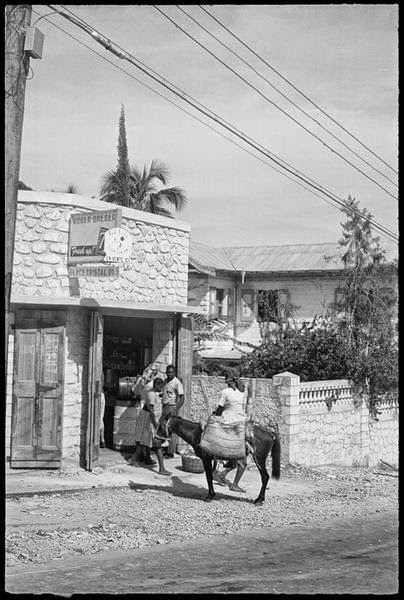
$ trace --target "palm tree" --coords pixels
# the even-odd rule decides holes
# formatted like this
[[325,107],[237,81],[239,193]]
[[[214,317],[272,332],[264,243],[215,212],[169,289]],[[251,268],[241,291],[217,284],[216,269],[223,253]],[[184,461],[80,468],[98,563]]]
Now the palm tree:
[[[185,191],[179,187],[163,188],[158,191],[158,184],[166,185],[170,174],[169,170],[166,164],[156,160],[152,160],[150,167],[144,166],[142,172],[136,165],[132,165],[130,169],[129,184],[129,201],[132,208],[168,217],[173,217],[172,213],[169,208],[179,211],[184,207],[187,201]],[[104,175],[101,188],[100,187],[101,200],[116,203],[119,197],[119,186],[118,169],[108,172]]]

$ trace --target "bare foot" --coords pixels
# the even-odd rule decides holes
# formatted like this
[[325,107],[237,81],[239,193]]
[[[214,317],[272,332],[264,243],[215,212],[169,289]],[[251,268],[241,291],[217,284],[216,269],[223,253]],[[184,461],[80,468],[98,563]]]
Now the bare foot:
[[159,469],[158,474],[163,475],[171,475],[171,472],[164,470],[160,470]]
[[230,490],[242,493],[245,493],[246,491],[246,490],[237,485],[233,484],[229,484],[229,488]]
[[224,476],[218,473],[213,473],[212,476],[213,480],[217,483],[222,486],[226,486],[227,484],[227,483]]
[[142,465],[138,462],[135,460],[130,460],[129,463],[132,466],[137,467],[141,467]]

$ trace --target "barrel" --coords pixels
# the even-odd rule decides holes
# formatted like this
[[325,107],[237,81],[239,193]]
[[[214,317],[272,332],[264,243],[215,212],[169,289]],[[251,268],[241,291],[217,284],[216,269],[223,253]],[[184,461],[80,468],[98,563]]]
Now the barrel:
[[124,400],[118,399],[115,404],[114,411],[113,446],[114,450],[127,451],[133,451],[136,445],[134,436],[136,420],[139,412],[139,408],[138,403],[134,400]]
[[131,391],[133,386],[136,382],[138,378],[137,376],[128,376],[124,377],[120,377],[119,380],[119,394],[120,398],[130,398],[131,395]]

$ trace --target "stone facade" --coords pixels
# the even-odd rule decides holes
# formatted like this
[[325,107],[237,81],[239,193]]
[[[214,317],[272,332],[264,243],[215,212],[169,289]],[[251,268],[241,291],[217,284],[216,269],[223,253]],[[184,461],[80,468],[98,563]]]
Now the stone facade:
[[[138,317],[153,320],[151,359],[159,364],[161,376],[165,376],[166,365],[174,362],[174,339],[176,335],[174,313],[182,313],[187,307],[189,224],[180,221],[122,207],[121,227],[131,231],[133,242],[129,268],[119,267],[119,276],[69,276],[67,263],[70,215],[84,212],[112,210],[117,206],[72,194],[20,191],[18,198],[11,302],[23,306],[33,319],[45,308],[49,318],[62,306],[65,338],[62,432],[62,466],[69,463],[82,466],[86,451],[88,407],[89,353],[91,311],[101,309],[108,315],[119,309],[121,318]],[[11,435],[14,338],[12,329],[9,338],[9,359],[6,398],[6,456],[10,457]]]
[[[66,194],[55,194],[52,202],[52,193],[20,192],[18,198],[13,275],[13,295],[18,296],[67,298],[72,297],[126,300],[133,303],[151,303],[164,305],[187,304],[189,227],[173,219],[162,218],[132,209],[123,208],[121,226],[129,230],[133,237],[133,242],[130,269],[125,271],[121,266],[119,277],[98,277],[92,276],[68,277],[67,260],[70,215],[91,210],[111,210],[114,205]],[[68,196],[72,196],[70,205]]]
[[[300,383],[300,377],[291,373],[282,373],[270,379],[257,379],[255,385],[256,390],[252,405],[252,419],[263,425],[274,421],[278,424],[281,441],[283,462],[312,467],[324,465],[359,466],[367,467],[377,465],[381,459],[394,465],[398,465],[398,405],[390,403],[379,403],[380,414],[377,421],[370,415],[364,397],[353,397],[350,385],[347,380],[337,380]],[[203,394],[201,384],[202,380],[213,411],[216,408],[220,390],[225,387],[225,381],[223,377],[198,376],[192,377],[192,392],[191,419],[205,421],[209,414]],[[250,389],[254,380],[243,379]]]
[[65,360],[63,416],[63,458],[72,461],[78,461],[85,448],[84,444],[86,431],[88,400],[88,373],[89,351],[89,326],[90,318],[89,311],[74,309],[70,309],[66,311]]

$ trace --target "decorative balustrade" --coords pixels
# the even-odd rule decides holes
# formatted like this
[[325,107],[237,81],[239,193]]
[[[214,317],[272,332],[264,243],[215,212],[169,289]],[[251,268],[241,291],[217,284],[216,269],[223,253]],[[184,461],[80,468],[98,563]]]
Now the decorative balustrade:
[[325,402],[329,411],[331,410],[332,404],[338,401],[352,401],[352,391],[350,382],[347,380],[328,380],[330,381],[306,382],[300,382],[299,401],[299,405],[311,403],[316,403]]

